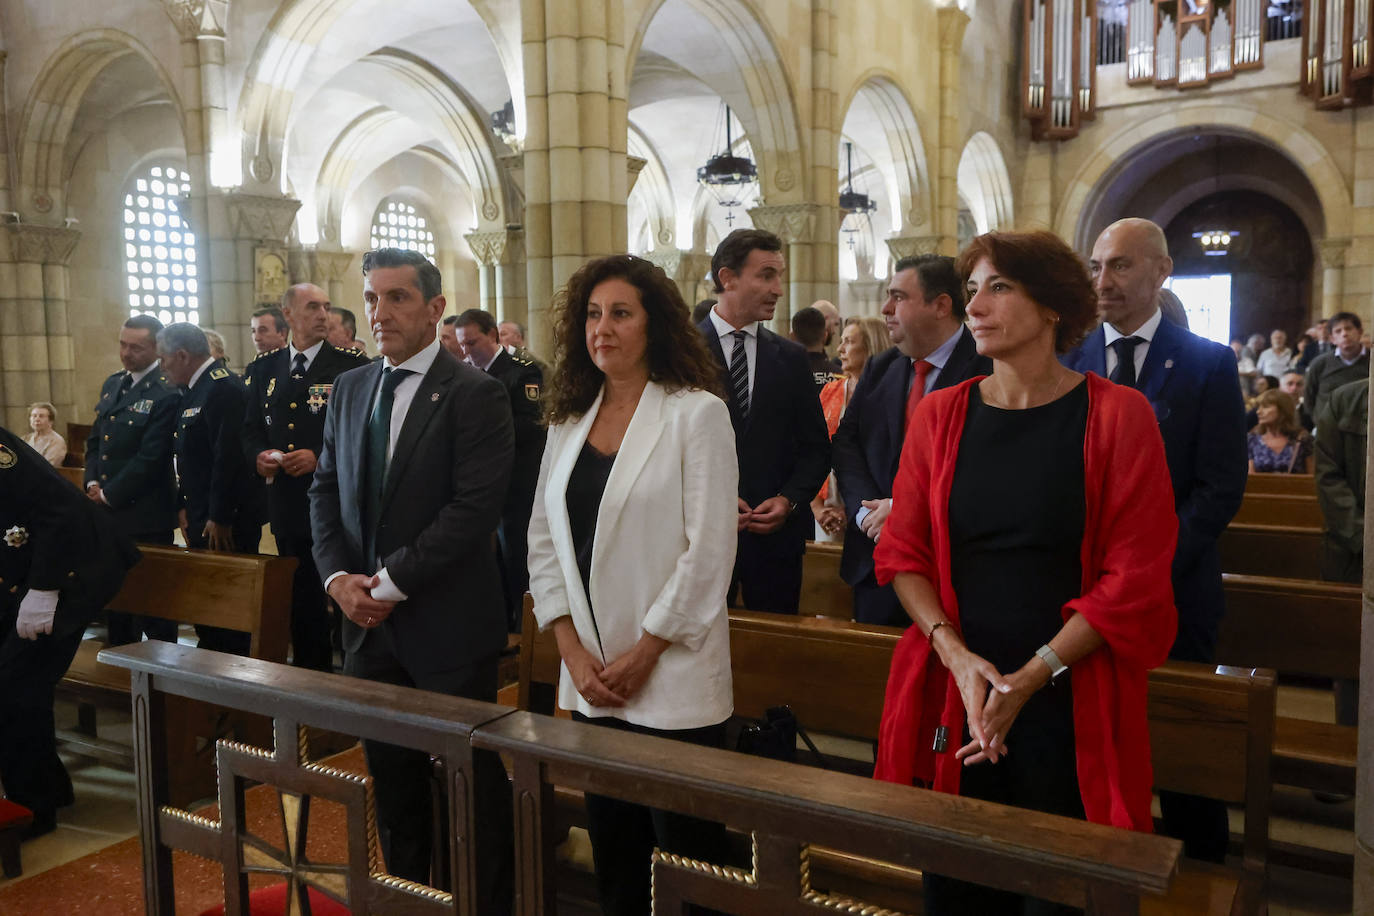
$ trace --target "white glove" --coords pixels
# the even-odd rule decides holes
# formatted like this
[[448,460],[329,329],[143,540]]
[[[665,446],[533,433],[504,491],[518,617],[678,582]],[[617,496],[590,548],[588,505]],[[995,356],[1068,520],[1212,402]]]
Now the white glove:
[[36,590],[30,589],[21,602],[16,623],[16,634],[26,640],[36,640],[39,634],[51,634],[59,596],[58,590]]

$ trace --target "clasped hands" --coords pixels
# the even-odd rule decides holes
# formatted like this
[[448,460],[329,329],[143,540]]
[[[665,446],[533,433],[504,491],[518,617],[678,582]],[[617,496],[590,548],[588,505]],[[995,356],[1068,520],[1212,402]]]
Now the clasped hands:
[[936,635],[938,641],[944,633],[945,649],[940,658],[955,679],[966,713],[971,741],[957,750],[955,756],[967,766],[986,761],[994,764],[1007,754],[1006,739],[1020,711],[1029,697],[1048,682],[1048,667],[1037,658],[1018,671],[1004,676],[987,660],[970,651],[948,627],[941,627]]
[[289,476],[298,477],[315,472],[318,459],[314,451],[307,449],[297,449],[284,453],[278,450],[269,450],[261,451],[257,456],[255,463],[256,470],[259,475],[269,479],[273,478],[280,469]]
[[570,619],[565,617],[555,622],[555,634],[561,656],[576,689],[591,706],[622,707],[640,691],[652,673],[660,656],[670,644],[667,640],[645,632],[630,650],[605,666],[583,646]]
[[756,534],[771,534],[781,529],[792,509],[791,502],[784,496],[778,495],[762,501],[757,507],[752,507],[742,498],[738,499],[738,531],[749,531]]
[[345,574],[336,577],[329,583],[328,594],[339,606],[345,615],[357,625],[369,629],[379,625],[393,612],[397,602],[380,601],[372,597],[371,591],[382,583],[379,575]]

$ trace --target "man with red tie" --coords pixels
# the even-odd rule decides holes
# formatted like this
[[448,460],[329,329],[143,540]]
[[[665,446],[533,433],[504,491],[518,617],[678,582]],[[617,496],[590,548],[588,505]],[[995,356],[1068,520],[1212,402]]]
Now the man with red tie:
[[925,394],[992,371],[990,360],[977,354],[972,336],[964,326],[964,290],[952,259],[932,254],[900,259],[895,265],[882,311],[895,346],[869,360],[832,441],[832,460],[847,520],[840,575],[854,588],[855,620],[865,623],[904,627],[911,623],[890,586],[879,586],[874,575],[873,551],[892,506],[891,492],[910,415]]

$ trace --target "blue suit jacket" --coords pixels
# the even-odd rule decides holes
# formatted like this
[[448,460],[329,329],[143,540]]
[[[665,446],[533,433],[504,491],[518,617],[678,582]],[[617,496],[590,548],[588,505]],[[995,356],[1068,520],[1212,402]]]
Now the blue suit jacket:
[[[896,346],[869,359],[832,441],[833,463],[847,521],[840,575],[853,586],[872,573],[874,543],[854,522],[863,500],[890,497],[901,455],[905,429],[905,407],[913,372],[911,361]],[[991,372],[991,360],[978,355],[971,333],[964,327],[947,363],[936,377],[934,389],[954,386],[969,378]]]
[[747,419],[741,416],[733,395],[726,358],[710,316],[697,326],[720,365],[739,457],[739,496],[754,507],[779,493],[797,505],[780,530],[770,535],[740,533],[741,562],[750,563],[754,554],[773,556],[799,556],[815,529],[809,506],[825,479],[830,467],[830,441],[805,349],[759,325],[755,363],[755,376]]
[[[1179,638],[1171,657],[1210,662],[1224,601],[1217,540],[1240,507],[1248,472],[1243,405],[1234,355],[1225,346],[1206,340],[1164,319],[1151,342],[1137,385],[1153,406],[1163,437],[1180,526],[1173,568],[1173,583],[1179,614]],[[1105,329],[1098,327],[1082,344],[1061,359],[1065,366],[1106,377]]]

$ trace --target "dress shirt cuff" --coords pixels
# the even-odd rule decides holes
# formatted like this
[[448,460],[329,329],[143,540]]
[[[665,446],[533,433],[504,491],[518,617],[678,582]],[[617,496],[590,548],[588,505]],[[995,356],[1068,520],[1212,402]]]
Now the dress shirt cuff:
[[856,524],[861,526],[865,518],[873,511],[866,507],[860,507],[856,514],[855,519]]
[[323,585],[327,594],[328,592],[330,584],[336,579],[346,574],[346,572],[341,570],[333,573],[325,578]]
[[380,583],[369,591],[374,600],[386,602],[399,602],[407,600],[408,596],[398,588],[390,576],[388,571],[385,567],[375,573]]

